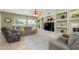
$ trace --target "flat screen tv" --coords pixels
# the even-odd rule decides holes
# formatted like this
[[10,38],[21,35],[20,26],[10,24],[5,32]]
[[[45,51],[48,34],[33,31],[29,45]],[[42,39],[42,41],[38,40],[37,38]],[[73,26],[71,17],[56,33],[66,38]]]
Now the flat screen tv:
[[54,33],[54,22],[47,22],[45,23],[44,24],[44,29],[49,31],[53,31]]

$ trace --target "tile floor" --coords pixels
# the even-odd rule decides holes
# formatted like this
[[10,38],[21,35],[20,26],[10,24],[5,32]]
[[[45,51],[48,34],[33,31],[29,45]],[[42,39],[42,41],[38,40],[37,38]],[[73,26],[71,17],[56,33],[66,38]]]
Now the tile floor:
[[55,33],[47,31],[41,31],[41,30],[37,32],[37,34],[30,35],[28,36],[23,36],[21,40],[17,42],[11,43],[7,43],[6,41],[2,36],[0,39],[0,50],[48,50],[49,48],[49,40],[54,40],[56,36]]

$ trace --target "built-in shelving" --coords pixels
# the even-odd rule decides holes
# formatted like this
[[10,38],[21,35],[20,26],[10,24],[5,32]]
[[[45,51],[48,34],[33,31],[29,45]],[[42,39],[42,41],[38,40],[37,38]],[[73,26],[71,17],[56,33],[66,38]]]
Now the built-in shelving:
[[57,14],[56,27],[56,32],[61,32],[59,33],[63,32],[61,33],[66,32],[67,32],[67,12],[65,12]]
[[[48,22],[54,22],[55,24],[55,32],[59,33],[63,32],[61,33],[65,32],[72,33],[73,29],[71,28],[73,28],[72,24],[77,23],[79,24],[79,17],[71,17],[73,13],[74,14],[73,12],[78,11],[79,11],[79,10],[57,10],[55,14],[56,15],[51,15],[54,16],[52,21],[47,21],[47,19],[45,17],[43,23]],[[74,27],[79,27],[79,25],[77,26]],[[61,12],[60,13],[60,11],[61,11]],[[44,27],[44,24],[43,25]]]

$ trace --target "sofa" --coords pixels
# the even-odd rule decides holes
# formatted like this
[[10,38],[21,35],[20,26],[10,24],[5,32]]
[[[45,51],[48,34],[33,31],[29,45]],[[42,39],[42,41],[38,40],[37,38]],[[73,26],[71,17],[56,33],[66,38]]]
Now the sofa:
[[3,34],[8,43],[16,42],[17,41],[21,40],[21,33],[16,30],[11,30],[5,27],[1,28],[1,31]]
[[[79,33],[73,33],[69,35],[69,38],[62,38],[62,36],[57,38],[56,40],[50,40],[49,43],[49,49],[52,50],[79,50]],[[63,40],[67,40],[68,41],[63,41]]]
[[26,27],[25,32],[27,33],[24,35],[31,35],[36,33],[37,31],[36,27]]
[[31,35],[36,33],[37,31],[36,27],[26,27],[22,28],[21,30],[19,30],[22,34],[22,36]]

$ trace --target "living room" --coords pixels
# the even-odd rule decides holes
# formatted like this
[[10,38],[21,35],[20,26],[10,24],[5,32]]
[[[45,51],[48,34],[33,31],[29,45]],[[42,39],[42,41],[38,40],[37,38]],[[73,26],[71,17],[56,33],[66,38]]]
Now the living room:
[[0,46],[0,50],[78,50],[79,48],[79,39],[78,41],[79,37],[79,10],[77,9],[1,9],[0,12],[1,29],[1,37],[0,41],[1,45]]

